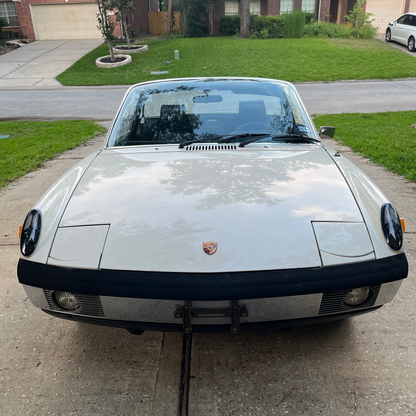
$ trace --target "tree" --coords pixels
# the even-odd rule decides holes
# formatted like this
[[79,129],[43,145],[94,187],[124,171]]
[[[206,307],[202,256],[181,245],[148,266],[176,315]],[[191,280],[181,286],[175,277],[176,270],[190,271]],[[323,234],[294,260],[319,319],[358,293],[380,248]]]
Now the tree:
[[173,6],[173,0],[169,0],[168,4],[167,19],[166,23],[167,25],[167,32],[169,32],[172,30]]
[[126,12],[134,10],[133,4],[132,0],[111,0],[111,7],[119,10],[115,13],[117,21],[121,22],[122,30],[126,35],[126,40],[130,50],[131,46],[128,27],[127,20]]
[[99,12],[96,14],[98,22],[98,28],[101,32],[104,39],[107,41],[109,48],[111,60],[113,63],[115,60],[113,50],[113,46],[112,42],[114,39],[114,32],[115,22],[109,19],[107,15],[107,10],[112,10],[111,4],[111,0],[95,0],[98,6]]
[[248,38],[250,35],[250,0],[241,0],[240,5],[240,38]]
[[365,26],[371,26],[371,22],[374,20],[370,20],[371,13],[364,13],[363,6],[366,0],[357,0],[357,1],[352,10],[345,17],[347,21],[353,28],[357,28],[359,29]]

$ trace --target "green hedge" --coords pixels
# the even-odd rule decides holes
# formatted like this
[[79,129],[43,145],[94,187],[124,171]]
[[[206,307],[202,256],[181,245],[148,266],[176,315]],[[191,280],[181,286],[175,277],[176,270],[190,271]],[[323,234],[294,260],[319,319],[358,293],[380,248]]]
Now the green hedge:
[[278,16],[261,16],[253,15],[251,21],[251,30],[253,38],[283,38],[284,25],[285,17],[277,15]]
[[228,36],[232,36],[239,32],[240,28],[240,16],[238,15],[225,15],[220,17],[220,31],[221,35]]

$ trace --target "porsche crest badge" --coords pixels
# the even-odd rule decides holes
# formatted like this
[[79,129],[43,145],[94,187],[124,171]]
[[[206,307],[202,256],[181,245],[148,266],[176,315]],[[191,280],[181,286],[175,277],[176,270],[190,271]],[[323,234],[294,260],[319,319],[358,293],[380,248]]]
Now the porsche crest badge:
[[206,254],[210,255],[214,254],[217,250],[218,244],[217,242],[204,242],[203,245],[203,249]]

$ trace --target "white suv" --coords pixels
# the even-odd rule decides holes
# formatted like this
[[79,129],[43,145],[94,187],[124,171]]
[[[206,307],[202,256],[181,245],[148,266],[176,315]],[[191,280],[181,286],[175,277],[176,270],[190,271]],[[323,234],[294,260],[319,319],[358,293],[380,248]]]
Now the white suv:
[[388,42],[395,41],[407,45],[409,52],[416,52],[415,44],[416,34],[416,13],[407,13],[391,23],[386,30],[386,41]]

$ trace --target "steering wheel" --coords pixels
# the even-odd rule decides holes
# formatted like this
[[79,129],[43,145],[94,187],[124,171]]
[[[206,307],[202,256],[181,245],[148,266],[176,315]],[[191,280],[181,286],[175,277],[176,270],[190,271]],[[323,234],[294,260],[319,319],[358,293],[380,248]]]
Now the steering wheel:
[[262,133],[262,132],[266,133],[270,126],[269,124],[258,122],[249,122],[251,123],[246,123],[240,126],[232,132],[229,134],[238,134],[243,132],[246,133]]

